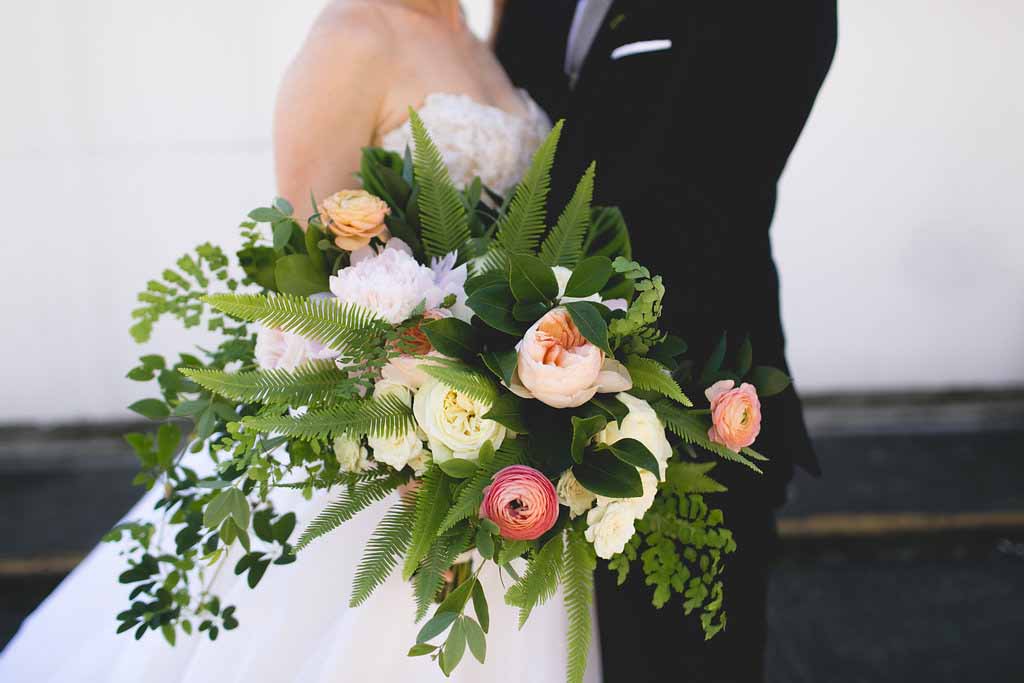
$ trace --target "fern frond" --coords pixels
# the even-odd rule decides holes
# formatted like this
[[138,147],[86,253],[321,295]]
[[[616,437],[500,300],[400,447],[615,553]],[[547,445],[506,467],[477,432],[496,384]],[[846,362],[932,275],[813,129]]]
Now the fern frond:
[[338,383],[346,378],[346,374],[338,370],[333,360],[319,360],[306,363],[290,371],[281,369],[228,373],[220,370],[183,368],[180,372],[211,392],[239,402],[280,403],[296,405],[333,404],[336,400],[335,389]]
[[381,500],[408,480],[407,476],[396,471],[381,477],[356,481],[351,487],[343,489],[339,498],[326,506],[304,530],[295,548],[296,552],[301,551],[314,540],[332,531],[364,509]]
[[413,523],[411,544],[403,566],[403,579],[409,580],[434,542],[438,528],[450,504],[450,484],[446,475],[435,464],[423,476],[416,498],[415,518]]
[[416,427],[411,408],[395,395],[387,395],[379,398],[354,400],[348,400],[326,409],[311,411],[301,415],[260,415],[243,418],[245,426],[260,432],[270,432],[305,440],[344,435],[355,436],[367,435],[388,438],[397,437]]
[[542,604],[552,597],[557,589],[562,571],[564,556],[563,534],[556,534],[530,560],[526,571],[518,582],[509,587],[505,596],[506,604],[520,608],[519,621],[520,629],[525,624],[533,608]]
[[686,442],[699,446],[718,455],[724,459],[740,463],[759,473],[763,473],[759,467],[746,457],[710,440],[708,436],[709,425],[697,416],[668,401],[656,401],[652,406],[659,418],[667,428]]
[[594,186],[594,180],[596,163],[592,162],[577,185],[573,195],[563,211],[554,227],[544,240],[540,250],[540,257],[547,265],[574,268],[583,256],[583,241],[590,226],[591,208]]
[[505,467],[517,464],[526,464],[521,448],[507,447],[512,442],[506,441],[489,462],[480,466],[474,474],[459,487],[456,499],[447,512],[439,528],[439,533],[444,533],[453,527],[461,521],[474,516],[478,513],[483,497],[483,489],[489,484],[496,473]]
[[430,361],[422,363],[418,367],[426,374],[434,378],[454,390],[484,403],[493,404],[498,396],[498,388],[489,376],[465,364],[450,360],[430,357],[425,360]]
[[567,663],[567,683],[582,683],[586,669],[587,659],[591,636],[591,604],[593,596],[593,578],[596,565],[596,557],[593,548],[580,531],[570,530],[567,535],[562,581],[564,596],[564,603],[568,614]]
[[450,530],[437,538],[427,552],[413,578],[416,611],[415,620],[420,621],[428,612],[444,582],[443,573],[449,569],[460,554],[469,548],[472,529],[467,524]]
[[641,390],[654,391],[670,398],[687,407],[692,407],[693,403],[683,392],[679,385],[672,377],[670,372],[662,364],[655,360],[638,356],[632,356],[627,359],[625,365],[630,375],[634,387]]
[[545,229],[546,209],[546,202],[550,186],[550,174],[563,124],[560,120],[534,154],[530,167],[515,190],[507,211],[498,219],[496,237],[498,244],[506,254],[532,254],[537,247],[539,240]]
[[421,238],[427,255],[439,257],[460,249],[471,235],[468,219],[463,202],[449,175],[447,167],[440,153],[429,136],[421,119],[415,111],[410,109],[409,118],[414,146],[413,155],[415,178],[418,188],[419,217],[422,228]]
[[398,560],[408,547],[411,537],[411,530],[414,513],[414,503],[403,499],[398,502],[382,519],[367,542],[363,556],[355,572],[350,607],[356,607],[366,601],[375,589],[384,583],[397,564]]
[[258,321],[270,327],[278,328],[321,343],[328,347],[354,357],[361,351],[377,350],[381,345],[383,333],[390,329],[390,325],[370,312],[353,304],[339,303],[334,299],[324,299],[318,300],[282,293],[273,296],[223,293],[203,297],[203,301],[215,308],[233,317],[248,321]]

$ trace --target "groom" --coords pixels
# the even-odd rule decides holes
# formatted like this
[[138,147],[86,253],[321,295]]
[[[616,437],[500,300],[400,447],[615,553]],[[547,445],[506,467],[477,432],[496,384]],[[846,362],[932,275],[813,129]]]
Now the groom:
[[[757,363],[786,368],[777,279],[768,232],[776,201],[776,185],[830,65],[836,41],[836,0],[793,0],[781,3],[696,2],[685,0],[516,0],[507,3],[495,46],[514,83],[527,89],[554,119],[566,117],[553,184],[556,207],[567,197],[589,160],[597,161],[595,203],[620,205],[633,235],[635,258],[663,277],[668,292],[662,321],[689,342],[693,358],[707,357],[719,335],[697,336],[704,332],[727,330],[734,342],[750,333]],[[725,580],[728,627],[706,643],[696,617],[684,618],[678,599],[655,611],[639,570],[620,588],[608,571],[597,573],[597,599],[605,681],[763,681],[768,568],[778,548],[773,509],[781,505],[795,465],[817,475],[819,469],[804,426],[799,397],[791,390],[766,401],[764,429],[755,446],[772,458],[762,478],[731,462],[719,466],[714,473],[730,490],[709,498],[709,504],[722,508],[739,548],[729,559]]]

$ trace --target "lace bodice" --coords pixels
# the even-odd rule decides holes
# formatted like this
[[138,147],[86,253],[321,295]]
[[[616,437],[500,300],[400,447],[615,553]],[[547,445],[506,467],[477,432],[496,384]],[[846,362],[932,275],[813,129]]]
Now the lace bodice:
[[[506,193],[519,181],[526,170],[533,154],[551,128],[550,120],[526,91],[519,90],[527,110],[525,115],[512,114],[502,109],[481,103],[464,94],[434,93],[427,96],[423,104],[417,111],[447,164],[453,182],[462,189],[478,175],[486,186],[502,194]],[[412,145],[410,126],[408,122],[381,136],[381,147],[402,154],[407,145]]]

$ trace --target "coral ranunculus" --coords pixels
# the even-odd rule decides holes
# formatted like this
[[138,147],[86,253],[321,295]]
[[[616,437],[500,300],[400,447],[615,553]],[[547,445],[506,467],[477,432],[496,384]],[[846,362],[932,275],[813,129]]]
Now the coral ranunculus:
[[709,439],[736,452],[753,444],[760,431],[761,425],[761,408],[755,386],[744,382],[736,389],[734,380],[719,380],[706,390],[705,394],[710,402],[712,425],[708,433]]
[[598,392],[622,392],[631,388],[632,382],[624,366],[613,359],[606,359],[603,351],[585,338],[574,323],[570,314],[562,307],[550,311],[531,326],[518,346],[517,370],[509,389],[524,398],[535,398],[555,408],[577,407],[587,402]]
[[492,479],[492,483],[485,488],[479,516],[490,520],[498,526],[502,537],[511,540],[535,540],[554,526],[559,514],[559,503],[555,488],[549,479],[541,472],[528,466],[514,465],[498,471]]
[[342,250],[353,251],[367,245],[373,237],[380,235],[386,230],[385,219],[390,213],[390,208],[383,200],[363,190],[342,190],[323,200],[318,207],[322,224],[334,237],[335,244]]

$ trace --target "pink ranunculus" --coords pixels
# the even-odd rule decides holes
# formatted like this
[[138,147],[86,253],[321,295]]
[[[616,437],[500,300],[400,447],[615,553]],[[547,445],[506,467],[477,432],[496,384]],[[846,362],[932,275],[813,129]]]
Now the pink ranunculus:
[[706,390],[705,394],[710,402],[712,425],[708,433],[709,439],[736,452],[753,444],[760,431],[761,423],[761,412],[760,403],[755,387],[748,383],[743,383],[736,389],[734,380],[719,380]]
[[494,522],[499,528],[502,537],[511,540],[535,540],[554,526],[559,514],[559,503],[555,488],[549,479],[541,472],[528,466],[514,465],[498,471],[492,479],[492,483],[484,489],[479,515]]
[[576,326],[568,312],[562,307],[550,311],[530,327],[517,347],[518,353],[517,369],[509,388],[520,397],[535,398],[555,408],[566,408],[579,406],[591,399],[597,392],[625,392],[633,386],[628,373],[622,365],[613,359],[606,359],[603,351],[585,338]]

